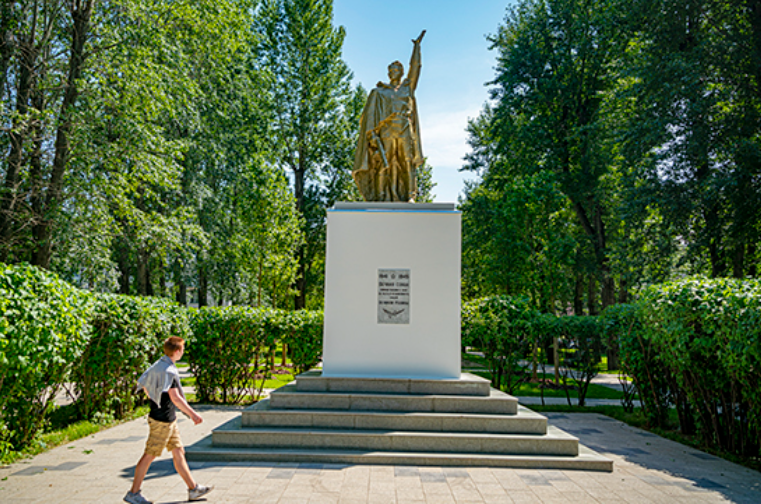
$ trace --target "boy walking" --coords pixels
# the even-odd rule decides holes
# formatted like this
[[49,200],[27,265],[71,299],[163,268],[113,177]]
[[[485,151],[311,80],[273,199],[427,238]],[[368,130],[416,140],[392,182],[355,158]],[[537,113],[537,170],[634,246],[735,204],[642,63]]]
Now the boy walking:
[[134,478],[131,490],[124,496],[124,501],[133,504],[153,504],[141,495],[140,491],[142,483],[153,460],[160,455],[165,448],[172,453],[175,468],[185,482],[188,488],[188,501],[197,500],[211,491],[213,487],[198,485],[193,478],[188,467],[176,420],[176,407],[186,413],[196,426],[204,420],[186,401],[180,383],[179,373],[175,364],[184,354],[184,340],[179,337],[170,337],[164,343],[163,347],[165,355],[153,364],[138,380],[138,386],[146,392],[150,399],[149,427],[150,431],[144,453],[135,468]]

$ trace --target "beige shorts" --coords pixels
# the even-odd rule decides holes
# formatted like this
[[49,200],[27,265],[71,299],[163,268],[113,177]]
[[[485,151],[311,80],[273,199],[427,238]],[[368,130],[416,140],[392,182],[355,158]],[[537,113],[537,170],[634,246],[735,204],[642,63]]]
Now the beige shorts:
[[157,421],[149,417],[148,419],[150,430],[149,436],[145,448],[145,453],[155,457],[159,457],[165,448],[170,451],[183,446],[180,438],[178,426],[176,420],[170,423]]

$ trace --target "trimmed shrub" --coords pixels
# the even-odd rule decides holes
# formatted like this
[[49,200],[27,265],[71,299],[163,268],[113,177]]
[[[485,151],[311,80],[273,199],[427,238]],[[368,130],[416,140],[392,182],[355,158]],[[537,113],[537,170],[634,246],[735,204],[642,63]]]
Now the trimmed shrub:
[[298,310],[291,312],[280,312],[279,320],[285,320],[278,338],[287,346],[296,374],[307,371],[318,363],[322,355],[323,331],[323,311]]
[[663,428],[667,427],[668,410],[672,402],[672,390],[674,378],[670,370],[660,359],[660,347],[651,339],[651,334],[644,330],[644,316],[641,304],[621,304],[608,307],[601,315],[602,329],[609,339],[617,339],[619,348],[621,368],[631,378],[636,389],[649,425]]
[[516,298],[505,296],[496,296],[474,300],[464,304],[462,310],[462,344],[480,350],[486,359],[492,378],[492,384],[499,389],[503,384],[508,393],[512,393],[523,377],[524,369],[519,362],[529,355],[533,341],[532,322],[538,317],[538,313],[531,307],[527,298]]
[[271,310],[236,306],[222,308],[205,307],[191,312],[190,322],[194,336],[193,344],[188,346],[185,355],[189,362],[191,372],[196,378],[196,395],[199,402],[220,402],[234,404],[241,403],[248,395],[256,400],[260,397],[262,385],[257,388],[255,379],[260,378],[261,384],[271,369],[271,363],[268,357],[277,344],[274,331],[265,330],[265,323],[271,315]]
[[81,417],[89,419],[97,414],[114,416],[120,418],[134,409],[137,404],[144,399],[144,395],[135,389],[137,378],[157,359],[163,354],[162,345],[164,340],[172,335],[186,339],[188,347],[192,345],[192,335],[188,321],[187,310],[170,300],[162,298],[104,294],[97,295],[91,317],[92,337],[73,376],[78,394],[77,406]]
[[0,263],[0,416],[7,429],[0,428],[0,434],[16,451],[28,445],[43,425],[45,415],[64,382],[68,381],[73,367],[80,359],[90,338],[90,327],[88,323],[92,297],[89,293],[78,290],[47,271],[25,264],[11,266]]
[[323,312],[303,310],[292,312],[262,308],[237,307],[195,309],[191,315],[191,324],[195,340],[186,353],[191,371],[196,378],[196,390],[199,401],[239,403],[249,396],[256,400],[261,397],[264,380],[272,370],[271,356],[279,344],[287,349],[296,374],[306,371],[318,363],[322,352],[322,332]]
[[602,358],[602,343],[601,330],[596,316],[564,316],[557,318],[557,331],[559,335],[562,349],[560,363],[562,376],[568,400],[570,405],[570,397],[568,393],[568,378],[572,376],[578,383],[578,406],[584,406],[587,392],[592,379],[598,374],[597,370]]
[[761,431],[761,401],[758,397],[758,389],[761,383],[761,283],[755,280],[710,279],[696,277],[650,287],[643,292],[638,303],[642,310],[644,331],[659,350],[659,358],[675,377],[672,392],[679,408],[681,402],[680,421],[683,431],[690,432],[692,419],[698,432],[706,444],[743,455],[754,456],[759,454]]

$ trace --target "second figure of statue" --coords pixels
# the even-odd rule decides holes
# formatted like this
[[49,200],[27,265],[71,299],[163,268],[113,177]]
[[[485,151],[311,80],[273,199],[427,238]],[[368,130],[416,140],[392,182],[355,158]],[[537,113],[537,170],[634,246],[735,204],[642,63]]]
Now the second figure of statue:
[[421,56],[420,45],[425,33],[425,29],[415,41],[406,79],[403,66],[398,60],[388,66],[389,83],[378,82],[377,87],[370,92],[362,115],[354,164],[353,177],[364,199],[368,201],[414,202],[417,192],[416,171],[423,161],[415,94],[421,68]]

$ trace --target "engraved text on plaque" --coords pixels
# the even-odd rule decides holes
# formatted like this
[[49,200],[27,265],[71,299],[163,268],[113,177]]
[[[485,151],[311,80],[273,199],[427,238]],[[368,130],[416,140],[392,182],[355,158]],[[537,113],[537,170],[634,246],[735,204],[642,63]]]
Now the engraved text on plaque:
[[410,269],[378,269],[378,324],[410,324]]

